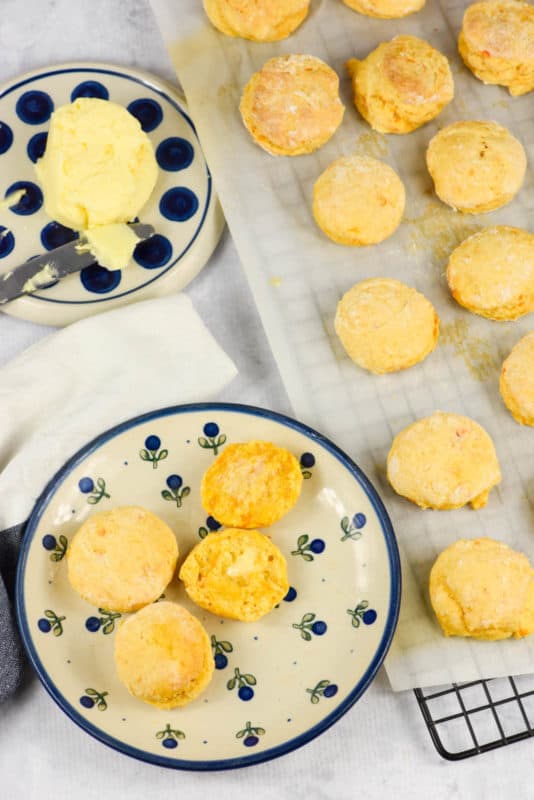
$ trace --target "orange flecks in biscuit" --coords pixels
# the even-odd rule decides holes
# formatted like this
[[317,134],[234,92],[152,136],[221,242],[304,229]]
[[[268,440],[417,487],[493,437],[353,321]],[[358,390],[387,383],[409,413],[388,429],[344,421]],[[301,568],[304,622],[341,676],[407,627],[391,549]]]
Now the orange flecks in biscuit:
[[191,600],[203,608],[220,616],[246,621],[255,621],[271,611],[283,598],[289,590],[286,561],[281,553],[268,537],[256,531],[229,528],[221,532],[211,533],[190,552],[180,571],[180,577]]
[[446,509],[459,508],[469,503],[476,509],[485,506],[490,489],[501,481],[501,474],[493,443],[489,435],[478,423],[467,417],[450,413],[437,412],[408,426],[395,437],[387,458],[387,478],[395,491],[423,508]]
[[259,528],[269,526],[285,515],[295,505],[300,493],[303,479],[297,459],[288,451],[269,442],[253,441],[227,445],[203,476],[201,487],[202,504],[207,513],[224,525],[242,528]]

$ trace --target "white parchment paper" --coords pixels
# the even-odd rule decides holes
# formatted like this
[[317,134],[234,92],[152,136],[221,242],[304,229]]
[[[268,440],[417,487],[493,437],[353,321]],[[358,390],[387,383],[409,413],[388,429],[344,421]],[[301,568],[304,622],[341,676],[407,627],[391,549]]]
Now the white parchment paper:
[[[506,224],[528,227],[534,203],[534,102],[532,94],[514,99],[501,87],[484,86],[463,67],[455,45],[466,2],[428,0],[424,11],[401,20],[381,21],[355,14],[339,0],[315,2],[310,17],[292,37],[278,43],[260,44],[222,36],[209,25],[199,0],[152,0],[152,5],[185,93],[237,248],[296,416],[328,434],[360,464],[379,490],[391,516],[403,553],[403,598],[398,629],[385,665],[394,690],[534,671],[534,638],[493,643],[444,638],[433,616],[427,592],[429,570],[439,551],[460,537],[492,536],[534,557],[534,430],[516,424],[502,404],[498,389],[499,367],[515,342],[534,326],[531,317],[512,323],[496,323],[465,312],[450,297],[443,274],[449,253],[463,238],[483,226]],[[495,442],[504,479],[484,510],[424,511],[395,495],[385,479],[385,461],[393,436],[409,423],[438,409],[470,415],[486,428]],[[237,113],[241,92],[251,74],[273,55],[308,52],[325,60],[339,73],[346,110],[342,126],[328,144],[312,155],[290,158],[271,157],[252,142]],[[418,288],[436,305],[442,325],[439,347],[425,362],[402,373],[377,377],[360,370],[346,357],[334,333],[333,321],[338,298],[358,280],[381,276],[396,277]],[[423,37],[449,57],[455,80],[455,99],[435,121],[407,136],[384,136],[374,133],[354,109],[345,63],[349,57],[361,58],[380,43],[404,32]],[[459,215],[436,200],[424,161],[425,146],[440,127],[458,119],[493,119],[509,127],[525,146],[530,165],[523,188],[514,202],[499,210],[479,217]],[[404,222],[392,238],[373,248],[353,249],[333,244],[317,229],[311,214],[312,186],[318,176],[336,157],[356,152],[388,161],[400,174],[408,191]]]

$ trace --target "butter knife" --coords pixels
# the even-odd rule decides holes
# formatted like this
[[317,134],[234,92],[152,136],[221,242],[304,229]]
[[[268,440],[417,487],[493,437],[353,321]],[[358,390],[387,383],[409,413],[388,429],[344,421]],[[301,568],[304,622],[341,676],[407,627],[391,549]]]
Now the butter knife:
[[[37,256],[0,276],[0,306],[18,297],[46,288],[64,276],[78,271],[95,263],[95,257],[85,246],[83,235],[76,240]],[[141,223],[135,223],[130,226],[141,242],[154,234],[155,230],[153,226]]]

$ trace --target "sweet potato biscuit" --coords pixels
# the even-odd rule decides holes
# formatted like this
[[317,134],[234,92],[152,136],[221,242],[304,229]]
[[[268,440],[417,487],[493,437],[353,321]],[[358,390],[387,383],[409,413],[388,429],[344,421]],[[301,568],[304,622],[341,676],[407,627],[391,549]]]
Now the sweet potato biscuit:
[[209,19],[216,28],[223,33],[230,36],[265,42],[283,39],[290,35],[302,22],[306,18],[309,8],[310,0],[204,0],[204,8]]
[[446,509],[459,508],[469,503],[475,510],[486,505],[491,488],[500,482],[501,476],[497,458],[492,440],[483,428],[473,420],[467,417],[451,413],[437,412],[408,426],[395,437],[387,458],[387,477],[394,490],[423,508]]
[[184,583],[186,591],[193,602],[216,615],[243,621],[255,621],[271,611],[288,593],[287,565],[284,556],[268,537],[254,530],[229,528],[221,532],[213,532],[200,542],[189,554],[181,568],[179,576]]
[[240,105],[240,111],[244,123],[256,143],[271,154],[294,156],[312,152],[328,141],[340,125],[344,114],[344,107],[339,97],[339,80],[337,74],[325,63],[316,57],[308,55],[286,55],[271,59],[251,77],[244,90]]
[[453,98],[454,86],[452,75],[447,58],[425,41],[414,36],[402,35],[380,45],[363,60],[352,59],[347,62],[347,68],[352,78],[352,84],[356,108],[372,128],[382,133],[404,134],[414,130],[437,116]]
[[426,0],[342,0],[348,7],[364,15],[374,17],[387,19],[403,17],[418,11],[424,6]]
[[495,122],[479,121],[459,121],[445,127],[430,141],[426,156],[427,166],[434,183],[436,193],[441,200],[458,211],[473,214],[491,211],[508,203],[521,188],[526,171],[526,156],[522,144],[504,127]]
[[516,0],[490,0],[472,4],[465,12],[458,43],[460,55],[468,68],[482,81],[487,84],[497,84],[508,87],[510,94],[514,96],[521,95],[534,89],[534,6],[529,3]]
[[322,173],[315,183],[313,195],[313,213],[316,223],[329,238],[338,243],[353,246],[364,246],[380,242],[392,235],[401,221],[405,205],[405,191],[403,183],[395,171],[387,164],[370,157],[354,155],[337,159]]
[[526,556],[509,548],[506,544],[486,537],[472,540],[459,540],[448,547],[439,555],[431,570],[429,586],[430,600],[439,623],[446,636],[460,636],[488,640],[497,640],[511,637],[522,638],[534,632],[534,572]]
[[226,445],[222,452],[204,474],[201,485],[201,497],[203,506],[207,513],[224,525],[241,528],[267,527],[282,518],[296,503],[302,487],[302,476],[298,460],[288,451],[267,441],[251,441]]
[[433,306],[421,293],[397,280],[377,277],[357,283],[343,296],[338,305],[335,320],[335,330],[350,358],[361,367],[377,374],[381,374],[405,369],[419,362],[432,352],[436,345],[439,331],[439,319]]
[[534,426],[534,332],[530,332],[518,341],[503,364],[500,379],[500,391],[505,404],[515,419],[525,425]]
[[94,514],[83,523],[71,541],[67,552],[68,578],[73,588],[92,605],[109,610],[124,612],[133,611],[156,600],[171,580],[175,569],[178,555],[178,548],[175,536],[169,526],[151,512],[141,507],[125,506]]
[[209,637],[199,620],[178,604],[162,601],[147,606],[123,621],[120,625],[115,637],[115,662],[119,678],[133,696],[162,709],[169,709],[187,704],[197,697],[206,687],[212,678],[214,666]]
[[451,254],[447,269],[447,279],[452,295],[458,303],[474,313],[495,320],[513,320],[534,310],[534,235],[524,230],[508,226],[494,226],[475,233],[459,245]]

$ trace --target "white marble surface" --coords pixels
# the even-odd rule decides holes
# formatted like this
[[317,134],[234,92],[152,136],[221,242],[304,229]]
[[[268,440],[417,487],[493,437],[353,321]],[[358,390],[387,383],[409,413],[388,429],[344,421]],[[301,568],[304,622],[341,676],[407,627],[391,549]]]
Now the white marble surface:
[[[444,762],[435,752],[411,692],[393,695],[383,671],[365,695],[335,726],[310,744],[280,759],[245,770],[208,774],[175,772],[134,761],[101,745],[71,723],[47,695],[30,671],[19,694],[0,708],[0,798],[103,800],[126,797],[130,800],[175,794],[195,800],[206,797],[228,800],[245,793],[256,800],[332,800],[402,798],[532,798],[530,774],[534,741],[527,741],[459,763]],[[78,59],[104,60],[141,67],[173,81],[173,74],[147,0],[0,0],[0,82],[37,66]],[[213,259],[188,290],[199,312],[238,366],[241,373],[224,394],[225,400],[255,403],[285,412],[290,411],[230,238],[227,234]],[[51,330],[0,315],[0,365]]]

